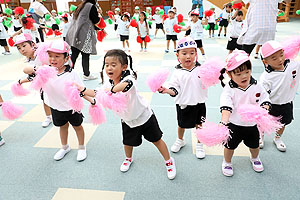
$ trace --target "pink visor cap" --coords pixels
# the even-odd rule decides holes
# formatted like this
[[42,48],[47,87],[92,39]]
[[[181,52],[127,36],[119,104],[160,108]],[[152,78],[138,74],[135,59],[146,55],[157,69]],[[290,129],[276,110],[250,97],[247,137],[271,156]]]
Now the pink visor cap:
[[234,50],[232,53],[227,56],[226,61],[226,70],[228,71],[232,71],[237,68],[244,63],[250,60],[248,55],[245,51],[239,50]]
[[56,41],[52,42],[50,46],[47,50],[48,51],[50,51],[56,53],[68,53],[69,55],[70,50],[70,46],[64,41]]
[[20,35],[19,35],[16,37],[14,46],[15,46],[22,43],[27,41],[31,41],[32,43],[32,36],[29,34],[22,34]]
[[280,43],[276,41],[272,40],[273,41],[269,41],[263,44],[261,49],[261,53],[263,58],[266,58],[270,56],[278,51],[283,49]]
[[197,50],[197,46],[196,42],[190,37],[188,36],[186,37],[185,37],[181,39],[178,41],[176,50],[178,51],[179,50],[190,48],[196,48]]

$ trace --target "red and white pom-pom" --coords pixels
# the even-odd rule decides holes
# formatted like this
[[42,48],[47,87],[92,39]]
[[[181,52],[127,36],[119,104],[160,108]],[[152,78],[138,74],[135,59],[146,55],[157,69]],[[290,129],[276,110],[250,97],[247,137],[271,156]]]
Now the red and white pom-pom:
[[130,22],[130,26],[135,27],[136,28],[138,24],[137,23],[135,19],[132,19]]
[[162,17],[163,20],[165,20],[170,17],[166,14],[163,14]]
[[152,92],[157,92],[158,90],[163,84],[167,79],[170,72],[168,69],[161,69],[149,75],[147,79],[147,84]]
[[48,36],[50,36],[54,34],[53,30],[52,29],[48,29],[48,32],[45,34]]
[[183,15],[182,14],[178,14],[177,16],[177,20],[179,24],[183,22]]
[[101,16],[99,24],[97,26],[98,28],[103,29],[106,27],[106,24],[103,18]]
[[14,13],[18,15],[23,15],[25,12],[23,7],[17,7],[14,9]]
[[14,83],[11,87],[11,92],[12,90],[13,95],[18,96],[25,96],[30,93],[29,90],[26,89],[22,87],[23,86],[18,83]]
[[106,108],[112,110],[116,112],[123,112],[127,107],[127,98],[124,93],[120,92],[115,93],[111,93],[110,91],[99,90],[96,97],[97,101],[98,102],[102,104],[104,108]]
[[295,59],[297,56],[299,52],[300,48],[300,36],[294,36],[294,37],[284,41],[284,43],[282,43],[283,48],[285,57],[287,59]]
[[217,84],[219,83],[219,78],[221,74],[220,72],[226,65],[226,63],[220,59],[218,58],[211,58],[206,61],[200,66],[199,74],[198,75],[201,80],[201,82],[206,88]]
[[90,105],[89,108],[89,113],[91,122],[95,125],[98,125],[103,123],[106,122],[106,118],[104,110],[102,106],[103,105],[99,105],[95,104],[97,105]]
[[97,36],[97,40],[100,42],[102,42],[104,38],[105,38],[107,34],[102,30],[100,30],[99,32],[98,30]]
[[280,123],[280,117],[275,117],[269,114],[267,110],[257,105],[245,104],[241,105],[240,105],[237,111],[240,115],[242,120],[246,122],[256,123],[261,134],[268,133],[266,134],[271,135],[283,127],[283,124]]
[[60,30],[55,30],[54,33],[55,36],[59,36],[62,35],[62,32],[58,31]]
[[180,33],[182,28],[180,25],[176,24],[174,24],[173,29],[176,33]]
[[18,118],[22,115],[24,111],[24,107],[15,105],[13,103],[9,102],[3,102],[1,108],[2,108],[2,112],[4,117],[10,120],[13,120]]
[[[38,64],[38,66],[43,65],[49,65],[49,58],[48,53],[47,51],[51,44],[50,42],[45,42],[41,43],[38,43],[38,46],[34,54],[34,55],[36,58],[35,60]],[[51,28],[50,30],[52,30]]]
[[68,103],[72,108],[75,111],[81,111],[83,109],[84,105],[82,98],[80,96],[80,92],[76,86],[71,82],[67,82],[65,85],[64,92],[65,90],[65,95],[67,98]]
[[137,43],[142,43],[143,41],[140,36],[137,36]]
[[207,10],[205,12],[204,11],[205,17],[209,17],[213,15],[214,12],[211,10]]
[[234,5],[233,3],[232,8],[240,10],[242,9],[243,5],[242,3],[237,3],[235,4]]
[[151,42],[151,40],[149,36],[148,35],[144,37],[146,38],[144,39],[146,43],[147,41],[147,43]]
[[108,15],[111,20],[114,15],[114,12],[112,11],[108,11]]
[[8,44],[12,47],[13,47],[15,43],[12,37],[11,36],[8,40]]
[[35,73],[36,75],[33,80],[31,84],[31,88],[35,89],[36,90],[40,90],[49,80],[49,79],[53,78],[57,76],[57,69],[54,67],[49,66],[45,65],[40,67],[39,67]]
[[35,21],[33,18],[30,17],[27,17],[27,23],[25,25],[25,29],[29,29],[33,28],[33,23],[34,25]]
[[202,128],[196,129],[196,134],[197,138],[199,141],[207,146],[213,146],[217,145],[226,144],[228,140],[230,137],[230,131],[227,126],[222,125],[220,124],[216,124],[212,122],[205,122],[204,124],[203,122]]

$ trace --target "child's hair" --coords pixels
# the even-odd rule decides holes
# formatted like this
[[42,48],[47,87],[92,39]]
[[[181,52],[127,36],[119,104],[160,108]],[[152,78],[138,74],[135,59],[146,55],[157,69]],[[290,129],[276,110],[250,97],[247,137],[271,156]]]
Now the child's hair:
[[232,5],[233,4],[229,3],[228,4],[227,3],[225,7],[228,8],[232,8]]
[[29,16],[25,16],[21,18],[21,20],[22,24],[26,25],[28,21],[27,20],[28,18],[32,18],[33,20],[33,18],[30,14]]
[[[250,61],[249,60],[247,61],[242,64],[237,68],[231,71],[229,71],[229,73],[233,72],[234,74],[239,73],[245,70],[250,70],[252,69],[252,65]],[[221,74],[219,78],[219,79],[221,82],[222,87],[225,87],[225,83],[223,82],[224,78],[224,75],[223,75],[226,71],[226,70],[224,67],[220,72]]]
[[68,21],[68,17],[62,17],[62,19],[64,19],[67,23]]
[[237,16],[243,16],[243,13],[240,9],[237,14]]
[[103,66],[101,71],[100,74],[102,82],[102,85],[104,81],[103,72],[105,65],[105,61],[106,57],[116,57],[122,65],[128,65],[128,58],[129,60],[129,68],[132,70],[134,78],[137,79],[137,73],[133,70],[132,63],[132,58],[131,56],[126,54],[123,50],[117,49],[112,49],[107,52],[104,57]]
[[123,20],[124,16],[125,17],[129,20],[130,20],[128,16],[129,15],[123,14],[120,19]]

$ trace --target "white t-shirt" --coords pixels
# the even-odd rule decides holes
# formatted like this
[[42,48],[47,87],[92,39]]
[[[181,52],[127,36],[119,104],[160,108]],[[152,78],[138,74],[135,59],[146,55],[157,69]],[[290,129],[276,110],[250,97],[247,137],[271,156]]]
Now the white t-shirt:
[[3,17],[0,17],[0,39],[5,39],[9,37],[9,35],[8,35],[4,26],[2,23],[3,21]]
[[62,33],[63,37],[66,37],[68,31],[71,23],[67,22],[69,23],[65,23],[63,27],[63,32]]
[[140,23],[140,21],[137,22],[138,25],[141,36],[141,37],[145,37],[147,34],[147,29],[145,21],[142,22],[144,23]]
[[189,70],[186,69],[181,67],[180,65],[176,66],[176,68],[173,73],[169,82],[168,83],[168,87],[173,90],[176,94],[175,99],[175,103],[182,107],[183,108],[188,105],[196,105],[199,103],[204,103],[207,99],[208,95],[208,91],[204,87],[202,84],[201,80],[198,76],[199,72],[201,66],[198,63],[193,69]]
[[205,17],[208,19],[208,23],[216,23],[215,19],[216,21],[216,15],[214,12],[213,15],[209,17]]
[[156,24],[161,24],[163,20],[161,16],[156,14],[152,16],[154,17],[153,18]]
[[120,15],[114,15],[115,19],[114,24],[118,24],[117,21],[119,18],[120,20]]
[[118,19],[116,21],[118,25],[118,30],[120,35],[125,35],[125,36],[129,35],[129,26],[128,28],[126,27],[130,25],[130,22],[128,21],[124,21],[126,22],[122,21],[124,20]]
[[243,126],[254,126],[255,124],[256,123],[243,122],[245,121],[241,120],[241,116],[237,113],[237,109],[238,109],[240,105],[245,104],[260,105],[258,106],[269,105],[271,104],[268,93],[266,91],[262,85],[255,80],[256,79],[251,78],[250,85],[245,89],[239,88],[237,84],[231,80],[230,80],[228,84],[226,84],[221,95],[220,100],[220,109],[223,110],[227,110],[231,112],[230,119],[229,117],[229,122],[230,122],[236,125]]
[[227,19],[228,20],[230,15],[231,14],[227,12],[225,7],[222,12],[222,19]]
[[191,31],[191,37],[195,40],[202,40],[203,36],[203,25],[202,25],[200,20],[196,20],[198,21],[195,23],[192,21],[191,20],[189,27],[190,25]]
[[[127,103],[127,108],[122,112],[116,112],[116,113],[122,120],[124,122],[131,128],[132,128],[143,125],[144,124],[149,120],[153,113],[149,105],[143,97],[138,93],[137,88],[137,82],[132,75],[128,74],[129,75],[125,76],[121,82],[131,81],[132,82],[132,86],[129,90],[125,92],[125,95],[127,99],[128,105]],[[114,85],[107,81],[102,87],[103,89],[110,88]],[[126,71],[127,74],[130,71]]]
[[285,69],[282,71],[275,71],[273,70],[269,67],[267,67],[265,72],[263,72],[260,78],[260,80],[262,84],[266,90],[270,95],[270,97],[272,104],[276,104],[280,105],[292,102],[294,99],[297,92],[299,86],[300,74],[300,62],[298,61],[286,60],[285,63]]
[[66,70],[66,71],[62,73],[57,75],[57,77],[50,79],[42,89],[46,95],[44,99],[45,103],[50,106],[50,107],[59,111],[67,111],[72,110],[72,108],[68,103],[67,97],[65,95],[65,84],[68,82],[74,82],[82,86],[84,86],[83,81],[81,80],[76,72],[72,70],[71,72]]
[[242,30],[244,22],[243,24],[243,21],[239,22],[235,20],[231,20],[231,25],[232,25],[230,33],[231,33],[230,37],[234,38],[238,38]]
[[13,21],[13,26],[17,28],[22,27],[22,24],[21,24],[19,19],[17,17],[17,19],[14,17],[13,16],[12,23]]
[[177,18],[175,16],[173,19],[167,18],[164,22],[166,33],[166,35],[176,35],[178,34],[174,31],[173,26],[176,24],[178,24]]
[[32,37],[34,43],[36,43],[36,38],[40,39],[38,40],[41,41],[40,38],[39,32],[38,31],[39,25],[35,23],[33,23],[33,25],[35,29],[36,30],[29,29],[25,29],[23,26],[22,29],[21,28],[23,34],[30,34]]
[[33,8],[35,13],[40,16],[43,17],[47,12],[48,14],[48,11],[46,7],[42,4],[40,2],[34,1],[36,2],[32,2],[30,6],[30,8]]
[[134,13],[133,18],[135,18],[138,22],[139,18],[139,13]]

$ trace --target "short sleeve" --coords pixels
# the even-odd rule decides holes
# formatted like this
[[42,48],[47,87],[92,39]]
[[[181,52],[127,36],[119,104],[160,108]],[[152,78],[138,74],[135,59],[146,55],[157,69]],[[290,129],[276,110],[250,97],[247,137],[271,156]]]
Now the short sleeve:
[[84,84],[82,80],[77,73],[72,71],[74,80],[73,81],[79,85],[84,86]]
[[221,113],[223,110],[227,110],[231,112],[232,112],[233,108],[233,89],[232,89],[227,85],[226,85],[220,97],[220,107]]
[[169,89],[173,90],[175,93],[175,95],[173,96],[177,96],[180,92],[180,87],[179,80],[177,76],[176,72],[174,72],[171,77],[169,83],[168,81],[168,85]]
[[132,90],[132,88],[136,87],[136,79],[131,75],[129,75],[125,77],[124,78],[121,82],[121,83],[126,82],[129,84],[124,88],[123,92],[128,92]]
[[47,14],[48,12],[47,8],[43,5],[40,6],[40,10],[45,16],[46,12]]
[[266,77],[266,73],[264,72],[260,77],[260,83],[268,94],[272,93],[271,92],[271,89],[272,85],[271,80],[267,80]]
[[259,89],[260,93],[259,105],[262,106],[267,105],[271,106],[271,102],[269,96],[269,95],[265,89],[261,84],[258,84]]

